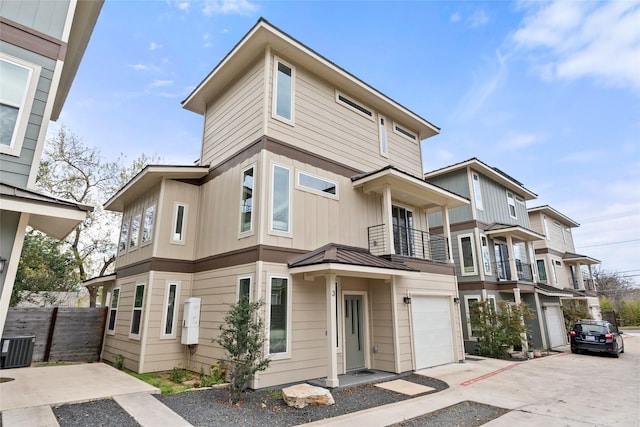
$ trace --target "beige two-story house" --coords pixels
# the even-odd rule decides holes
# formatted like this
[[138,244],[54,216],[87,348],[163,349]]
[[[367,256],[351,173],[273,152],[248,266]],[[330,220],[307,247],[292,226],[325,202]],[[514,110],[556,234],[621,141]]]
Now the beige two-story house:
[[[103,356],[109,361],[122,354],[126,368],[141,372],[168,370],[180,366],[196,371],[226,357],[215,340],[229,306],[245,294],[253,301],[264,300],[265,354],[272,360],[268,369],[258,375],[252,387],[257,388],[322,377],[328,386],[338,386],[341,373],[367,368],[397,373],[464,360],[457,282],[451,256],[447,209],[468,205],[468,199],[423,181],[421,141],[440,132],[433,124],[357,78],[261,18],[183,102],[183,107],[204,117],[201,159],[194,166],[148,166],[107,202],[106,209],[123,213],[114,287],[110,290],[109,313]],[[442,233],[428,233],[427,214],[438,211],[445,221]],[[196,331],[182,326],[197,324]]]

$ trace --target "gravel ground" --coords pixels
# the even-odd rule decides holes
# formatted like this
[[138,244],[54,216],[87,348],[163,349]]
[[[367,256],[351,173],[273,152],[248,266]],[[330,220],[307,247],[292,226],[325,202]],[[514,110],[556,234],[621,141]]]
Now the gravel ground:
[[[253,391],[246,393],[245,398],[239,405],[231,405],[228,400],[228,391],[220,389],[195,390],[172,395],[156,395],[156,398],[195,426],[291,426],[354,412],[411,398],[412,397],[377,388],[372,384],[368,384],[332,391],[336,404],[325,407],[310,407],[299,409],[289,407],[281,400],[280,389]],[[125,427],[138,425],[134,419],[128,414],[113,400],[105,400],[55,407],[54,412],[61,427],[74,426],[93,427],[120,426]],[[426,426],[428,421],[428,426],[471,426],[480,425],[503,414],[506,410],[472,402],[461,403],[397,425],[400,426]],[[448,388],[447,384],[437,379],[411,374],[401,378],[436,389],[421,395],[436,393]]]

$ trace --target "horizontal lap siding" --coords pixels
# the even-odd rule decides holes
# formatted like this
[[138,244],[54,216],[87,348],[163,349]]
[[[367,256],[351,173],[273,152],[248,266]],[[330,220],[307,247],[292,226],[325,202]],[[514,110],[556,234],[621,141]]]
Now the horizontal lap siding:
[[53,308],[26,307],[22,308],[12,308],[8,309],[4,330],[2,333],[3,338],[34,335],[36,338],[33,351],[32,360],[36,361],[40,361],[44,360],[45,351],[53,310]]
[[56,323],[53,336],[49,360],[52,361],[62,360],[67,361],[78,361],[97,360],[100,352],[100,346],[102,342],[103,332],[103,328],[106,317],[106,309],[98,308],[60,307],[57,314]]
[[263,60],[259,59],[246,74],[242,76],[223,94],[206,108],[201,164],[214,166],[245,146],[253,142],[262,135],[263,117],[264,70]]
[[395,361],[393,341],[393,328],[391,306],[391,298],[390,285],[381,281],[371,281],[370,290],[371,320],[371,348],[377,345],[377,352],[371,352],[372,364],[372,368],[391,372],[395,371]]
[[[187,260],[193,260],[196,244],[201,231],[197,228],[199,215],[201,187],[173,180],[167,180],[163,183],[162,198],[157,214],[154,239],[158,239],[155,244],[157,257]],[[175,226],[174,214],[176,207],[176,203],[186,205],[187,211],[184,220],[185,233],[184,244],[171,243],[172,234]]]

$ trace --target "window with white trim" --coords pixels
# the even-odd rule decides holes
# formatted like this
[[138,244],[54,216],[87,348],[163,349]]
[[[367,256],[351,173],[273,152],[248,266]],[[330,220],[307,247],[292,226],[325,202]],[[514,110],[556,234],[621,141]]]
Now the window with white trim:
[[130,332],[130,337],[136,338],[140,338],[140,331],[142,320],[143,308],[145,289],[145,284],[137,284],[135,288],[134,298],[134,302],[132,312]]
[[253,217],[254,183],[254,175],[255,167],[252,165],[242,171],[241,205],[240,208],[240,233],[252,232]]
[[394,122],[393,127],[393,132],[411,141],[416,142],[418,141],[418,137],[417,134],[405,128]]
[[551,236],[549,230],[547,216],[545,215],[543,215],[543,222],[545,233],[546,238],[547,240],[551,240]]
[[115,288],[111,293],[111,300],[109,306],[109,314],[107,330],[107,334],[114,335],[115,331],[117,316],[119,300],[120,288]]
[[180,203],[176,203],[174,208],[173,223],[171,238],[171,243],[178,244],[184,244],[185,240],[186,225],[187,211],[188,205]]
[[140,231],[141,219],[141,214],[139,213],[133,217],[131,224],[131,228],[129,244],[129,250],[137,249]]
[[338,186],[336,182],[301,171],[297,171],[297,181],[296,185],[298,189],[305,191],[332,198],[337,199],[338,193]]
[[486,236],[480,236],[481,239],[482,255],[484,272],[487,274],[491,274],[492,272],[491,265],[490,250],[489,252],[488,240]]
[[290,233],[290,202],[291,198],[290,181],[290,171],[288,168],[273,164],[272,183],[271,231]]
[[383,156],[387,157],[388,155],[387,133],[386,126],[386,119],[384,116],[378,115],[379,134],[380,154]]
[[276,58],[274,66],[275,66],[274,75],[275,73],[273,93],[273,116],[288,123],[293,123],[294,97],[294,91],[295,69],[291,66]]
[[163,314],[162,329],[162,338],[175,338],[177,311],[177,302],[179,294],[179,284],[175,282],[168,282],[166,285]]
[[118,254],[123,254],[126,252],[128,240],[129,232],[130,222],[129,218],[122,220],[120,238],[118,249]]
[[459,249],[460,263],[461,275],[473,275],[477,274],[474,250],[473,239],[473,234],[466,234],[464,235],[458,235]]
[[547,276],[545,262],[543,259],[536,260],[536,261],[538,272],[538,278],[541,283],[547,283]]
[[289,308],[290,292],[289,279],[286,277],[271,277],[269,282],[268,291],[268,305],[267,309],[269,325],[268,348],[268,353],[271,355],[281,354],[286,355],[288,352],[289,330]]
[[141,241],[141,245],[142,245],[152,242],[154,219],[156,205],[151,205],[146,208],[144,212],[143,224]]
[[507,191],[507,198],[509,213],[512,218],[517,218],[516,211],[515,199],[513,194],[514,193]]
[[0,153],[16,156],[20,156],[21,151],[41,71],[41,67],[0,52]]
[[337,91],[336,92],[336,102],[337,102],[357,113],[373,121],[375,121],[372,110],[368,107],[367,107],[345,95]]
[[479,177],[480,176],[476,173],[472,173],[472,177],[474,196],[475,203],[476,209],[483,210],[483,202],[480,184]]
[[239,278],[238,283],[238,301],[239,301],[243,298],[247,298],[250,302],[251,298],[251,278],[250,276],[248,277],[243,277]]

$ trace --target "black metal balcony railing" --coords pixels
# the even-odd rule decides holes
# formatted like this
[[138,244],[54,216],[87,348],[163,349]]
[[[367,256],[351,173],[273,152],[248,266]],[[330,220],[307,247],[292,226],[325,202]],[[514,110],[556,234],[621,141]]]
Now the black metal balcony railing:
[[[583,278],[584,289],[590,291],[596,291],[593,279]],[[578,280],[576,279],[570,279],[570,285],[571,285],[573,289],[579,290],[580,289],[580,285]]]
[[[533,282],[533,271],[531,265],[520,260],[515,259],[517,275],[519,281],[529,282]],[[511,266],[509,260],[505,260],[501,261],[498,261],[493,264],[495,268],[496,273],[499,280],[512,280],[511,275]]]
[[[393,232],[394,240],[393,245],[395,254],[400,255],[436,261],[446,262],[448,258],[448,246],[446,237],[411,228],[398,226],[393,226]],[[368,227],[368,235],[369,251],[374,255],[387,255],[391,253],[391,247],[387,244],[386,239],[385,225],[381,224],[374,226]]]

